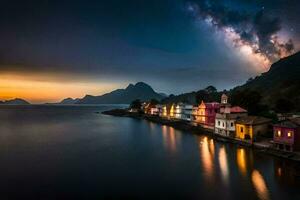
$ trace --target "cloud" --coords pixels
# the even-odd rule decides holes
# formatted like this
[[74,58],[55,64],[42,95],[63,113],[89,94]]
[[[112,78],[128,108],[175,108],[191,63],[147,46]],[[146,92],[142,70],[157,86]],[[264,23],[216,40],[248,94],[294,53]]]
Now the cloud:
[[228,30],[236,36],[230,39],[234,44],[235,47],[240,47],[247,46],[251,48],[253,54],[257,54],[267,60],[268,63],[273,62],[294,52],[294,45],[293,40],[283,41],[279,38],[278,33],[281,29],[281,22],[279,18],[275,18],[268,15],[264,12],[264,7],[255,13],[249,13],[229,8],[220,3],[218,3],[208,0],[209,1],[195,3],[191,2],[187,3],[187,10],[195,19],[204,21],[216,28],[216,30],[220,30],[228,34]]

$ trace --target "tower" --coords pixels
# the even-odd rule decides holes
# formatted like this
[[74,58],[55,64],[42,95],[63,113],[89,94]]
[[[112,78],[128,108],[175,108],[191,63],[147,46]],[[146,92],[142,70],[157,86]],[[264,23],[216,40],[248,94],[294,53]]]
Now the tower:
[[221,104],[227,104],[228,102],[228,98],[226,94],[222,94],[221,99]]

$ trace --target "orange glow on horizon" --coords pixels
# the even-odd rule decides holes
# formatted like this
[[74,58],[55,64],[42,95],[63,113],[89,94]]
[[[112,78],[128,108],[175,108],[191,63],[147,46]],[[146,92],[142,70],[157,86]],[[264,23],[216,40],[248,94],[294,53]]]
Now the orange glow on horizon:
[[0,74],[0,87],[1,91],[0,96],[0,100],[8,100],[16,98],[21,98],[26,100],[32,103],[47,103],[58,102],[65,98],[71,97],[72,98],[81,98],[87,94],[96,95],[100,95],[104,93],[108,92],[119,87],[119,84],[104,83],[94,82],[66,81],[61,81],[47,80],[47,77],[39,76],[39,79],[44,79],[44,81],[33,77],[19,76],[12,75],[6,74]]

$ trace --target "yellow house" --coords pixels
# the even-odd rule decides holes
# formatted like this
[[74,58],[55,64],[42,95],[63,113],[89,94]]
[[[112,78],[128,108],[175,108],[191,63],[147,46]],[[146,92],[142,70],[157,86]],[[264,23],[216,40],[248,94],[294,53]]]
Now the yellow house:
[[170,110],[170,118],[174,118],[175,116],[175,111],[174,106],[175,108],[174,104],[172,104]]
[[269,126],[271,122],[271,119],[263,118],[265,117],[251,116],[246,116],[248,117],[243,117],[239,119],[237,119],[235,124],[236,128],[236,138],[243,140],[252,142],[256,140],[258,135],[266,134],[268,131]]
[[251,139],[252,141],[253,137],[253,129],[252,125],[247,125],[242,123],[238,124],[236,122],[236,137],[243,140],[246,139]]
[[200,123],[204,123],[205,121],[205,112],[206,106],[203,100],[201,103],[202,104],[200,104],[196,107],[193,108],[193,114],[195,122]]
[[162,115],[163,117],[167,117],[167,106],[165,104],[163,107],[163,111]]
[[206,117],[206,106],[204,102],[205,101],[202,101],[198,108],[198,113],[196,114],[198,114],[197,118],[197,122],[204,123],[206,122],[205,115]]

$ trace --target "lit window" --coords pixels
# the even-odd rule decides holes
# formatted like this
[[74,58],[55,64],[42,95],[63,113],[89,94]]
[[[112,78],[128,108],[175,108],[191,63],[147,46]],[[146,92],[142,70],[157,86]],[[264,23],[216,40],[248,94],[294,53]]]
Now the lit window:
[[279,129],[277,132],[277,136],[280,137],[281,137],[281,131]]
[[287,134],[288,137],[292,137],[292,132],[290,130]]

